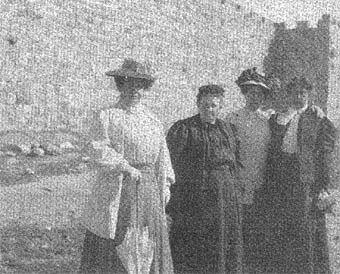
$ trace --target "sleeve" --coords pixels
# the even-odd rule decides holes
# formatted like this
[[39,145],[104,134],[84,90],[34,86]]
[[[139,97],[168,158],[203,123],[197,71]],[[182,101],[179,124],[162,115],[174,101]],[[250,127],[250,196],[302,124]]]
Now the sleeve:
[[224,121],[229,122],[231,124],[236,124],[237,122],[237,114],[234,112],[231,112],[227,113],[224,119]]
[[95,165],[101,168],[106,168],[118,172],[123,172],[127,170],[130,166],[128,162],[124,159],[123,155],[116,152],[112,147],[108,132],[109,128],[109,115],[108,111],[102,111],[94,114],[93,117],[93,122],[91,128],[91,141],[89,145],[90,157]]
[[170,158],[170,156],[169,152],[165,138],[163,138],[161,143],[160,156],[160,167],[162,174],[161,179],[164,187],[164,191],[163,196],[166,205],[169,202],[170,198],[170,189],[171,185],[175,182],[175,177]]
[[230,126],[234,136],[235,142],[235,153],[236,163],[238,166],[238,168],[242,168],[244,167],[242,163],[240,154],[241,140],[238,134],[237,128],[235,124],[234,123],[230,123]]
[[241,139],[238,132],[237,126],[239,122],[239,114],[236,112],[231,112],[227,114],[224,120],[225,122],[229,123],[230,127],[234,137],[235,143],[235,150],[236,164],[237,164],[239,168],[243,168],[243,166],[240,155]]
[[171,185],[170,191],[171,195],[166,208],[166,212],[172,216],[177,214],[181,212],[183,196],[184,195],[183,188],[182,179],[185,172],[185,164],[183,161],[183,153],[186,149],[188,138],[188,128],[187,124],[183,121],[178,121],[170,128],[167,134],[166,138],[166,142],[168,149],[172,166],[174,171],[175,179],[175,183]]
[[336,129],[332,122],[326,117],[321,120],[318,130],[317,135],[316,145],[318,158],[317,165],[317,178],[319,182],[319,190],[326,190],[331,187],[331,183],[335,183],[331,181],[331,173],[332,161],[334,161],[335,146],[337,135]]
[[182,154],[187,144],[188,134],[188,129],[186,125],[183,121],[178,121],[170,128],[167,134],[166,139],[166,143],[169,151],[171,162],[175,172],[175,176],[177,177],[183,167],[182,168],[181,162]]
[[330,181],[329,188],[334,189],[339,189],[340,179],[340,133],[338,128],[335,135],[334,149],[332,153],[330,154],[329,159],[329,179]]

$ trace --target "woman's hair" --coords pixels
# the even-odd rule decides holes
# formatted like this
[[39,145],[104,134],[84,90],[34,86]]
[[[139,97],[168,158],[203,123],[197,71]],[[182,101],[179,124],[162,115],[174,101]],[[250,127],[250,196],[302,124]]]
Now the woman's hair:
[[[261,86],[257,85],[256,85],[262,93],[266,99],[270,94],[270,91],[267,89]],[[250,85],[243,85],[245,86],[241,86],[240,89],[242,94],[245,95],[249,92],[249,89]]]
[[313,87],[311,83],[307,81],[308,80],[304,77],[295,77],[287,84],[286,89],[286,90],[288,94],[292,94],[292,92],[297,92],[300,94],[306,93],[306,92],[310,93],[312,91]]
[[122,76],[114,76],[115,83],[118,89],[120,89],[120,87],[124,85],[124,83],[129,81],[133,81],[136,83],[138,91],[140,89],[144,89],[144,90],[148,89],[153,85],[154,81],[152,80],[145,79],[141,78],[128,77]]
[[196,97],[197,97],[197,102],[200,102],[203,96],[211,95],[212,96],[219,97],[223,98],[224,96],[224,92],[225,92],[223,88],[217,85],[207,85],[205,86],[201,86],[199,89],[199,91]]

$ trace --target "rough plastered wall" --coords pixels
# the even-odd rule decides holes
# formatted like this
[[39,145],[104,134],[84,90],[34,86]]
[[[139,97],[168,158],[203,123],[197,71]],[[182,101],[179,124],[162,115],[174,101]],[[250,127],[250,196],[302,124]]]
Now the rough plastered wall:
[[272,73],[280,78],[285,85],[294,77],[299,76],[304,76],[312,82],[314,87],[313,99],[315,103],[326,109],[329,86],[329,25],[330,17],[325,14],[318,22],[316,27],[310,27],[307,21],[303,21],[297,22],[296,27],[288,29],[284,23],[275,24],[275,35],[269,46],[269,54],[264,60],[266,73]]
[[267,73],[277,75],[286,85],[294,76],[304,76],[312,82],[314,86],[313,101],[325,109],[330,119],[340,128],[340,28],[340,21],[329,15],[324,15],[318,22],[316,26],[311,27],[307,21],[298,22],[295,28],[288,28],[284,23],[274,24],[275,28],[274,37],[269,45],[268,54],[265,58],[264,63],[264,69]]
[[145,93],[145,102],[159,117],[164,123],[166,128],[175,120],[189,116],[195,112],[195,96],[199,86],[208,83],[222,84],[227,90],[226,112],[240,107],[243,102],[234,81],[243,69],[257,65],[260,70],[274,31],[273,24],[264,18],[244,10],[239,6],[228,1],[206,0],[172,0],[164,1],[150,0],[118,1],[52,0],[2,0],[0,6],[0,112],[1,129],[33,129],[66,127],[79,130],[86,130],[88,111],[112,105],[117,95],[113,83],[104,75],[105,71],[119,67],[125,57],[132,57],[139,61],[148,61],[155,71],[158,80],[151,90]]
[[336,20],[335,18],[331,18],[330,23],[330,52],[329,61],[330,59],[329,68],[329,92],[327,108],[329,117],[333,120],[339,130],[340,130],[340,20]]

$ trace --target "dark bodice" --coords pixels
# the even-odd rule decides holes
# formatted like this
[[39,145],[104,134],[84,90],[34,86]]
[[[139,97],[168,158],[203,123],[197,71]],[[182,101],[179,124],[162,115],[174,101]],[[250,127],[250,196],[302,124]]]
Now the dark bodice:
[[[167,213],[172,217],[173,221],[170,237],[175,256],[180,256],[180,263],[187,262],[191,265],[197,264],[197,269],[203,270],[199,265],[216,265],[216,269],[210,269],[204,273],[227,273],[235,271],[217,270],[218,261],[227,260],[226,265],[230,264],[237,265],[226,254],[236,254],[242,251],[241,241],[242,243],[240,208],[234,179],[230,172],[236,165],[237,151],[235,131],[231,125],[221,120],[217,120],[215,124],[206,124],[201,122],[199,115],[176,122],[170,129],[167,135],[167,142],[169,149],[172,163],[176,177],[176,182],[171,187],[171,197],[166,209]],[[185,272],[195,273],[199,271],[190,270]],[[211,261],[216,259],[216,262]]]
[[[232,152],[227,134],[223,129],[222,120],[217,120],[215,124],[202,123],[198,115],[197,115],[188,119],[177,122],[170,130],[167,137],[167,141],[171,155],[171,159],[177,173],[186,173],[190,170],[208,171],[214,169],[224,168],[231,165],[235,158],[233,151]],[[197,172],[190,175],[195,176]]]
[[176,182],[172,187],[172,199],[169,203],[178,205],[184,202],[183,209],[189,207],[196,208],[201,205],[211,203],[216,204],[219,190],[222,184],[228,187],[233,183],[228,178],[230,175],[230,171],[235,165],[235,156],[231,146],[231,140],[226,132],[224,122],[218,119],[215,124],[207,124],[201,122],[199,115],[196,115],[187,119],[179,121],[172,126],[169,131],[167,137],[167,142],[176,177]]
[[300,175],[299,173],[300,169],[300,165],[298,160],[297,153],[288,153],[282,150],[283,141],[289,127],[290,123],[286,125],[281,125],[277,123],[277,115],[272,116],[269,122],[271,134],[268,150],[267,167],[266,182],[267,186],[272,194],[276,196],[280,196],[284,199],[285,193],[289,193],[289,195],[296,190],[300,188]]
[[202,168],[207,170],[217,168],[222,165],[228,163],[232,158],[232,154],[228,140],[227,136],[221,131],[218,120],[216,124],[201,123],[199,120],[195,123],[188,128],[188,142],[186,147],[184,149],[182,153],[190,157],[187,160],[192,163],[200,164]]

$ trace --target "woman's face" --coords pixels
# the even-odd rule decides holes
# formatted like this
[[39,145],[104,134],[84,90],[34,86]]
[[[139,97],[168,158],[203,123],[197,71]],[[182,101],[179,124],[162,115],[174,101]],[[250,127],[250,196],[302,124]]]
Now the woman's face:
[[142,80],[134,78],[124,77],[126,78],[120,78],[120,80],[117,86],[118,91],[121,93],[121,96],[126,98],[133,99],[140,99],[141,95],[140,91],[143,87],[142,82]]
[[215,120],[218,116],[222,107],[222,97],[220,96],[209,95],[205,95],[201,97],[201,98],[197,103],[197,105],[201,118],[206,121],[215,121]]
[[265,93],[262,87],[254,85],[251,85],[244,87],[244,92],[247,106],[253,110],[255,111],[260,108],[263,104],[265,100]]
[[291,106],[296,109],[300,109],[303,108],[308,101],[309,97],[308,91],[304,90],[300,91],[294,90],[292,91],[291,100]]
[[262,109],[265,110],[272,109],[276,112],[282,113],[287,112],[290,104],[290,99],[288,95],[285,91],[281,90],[280,92],[272,93],[267,99],[264,103]]

